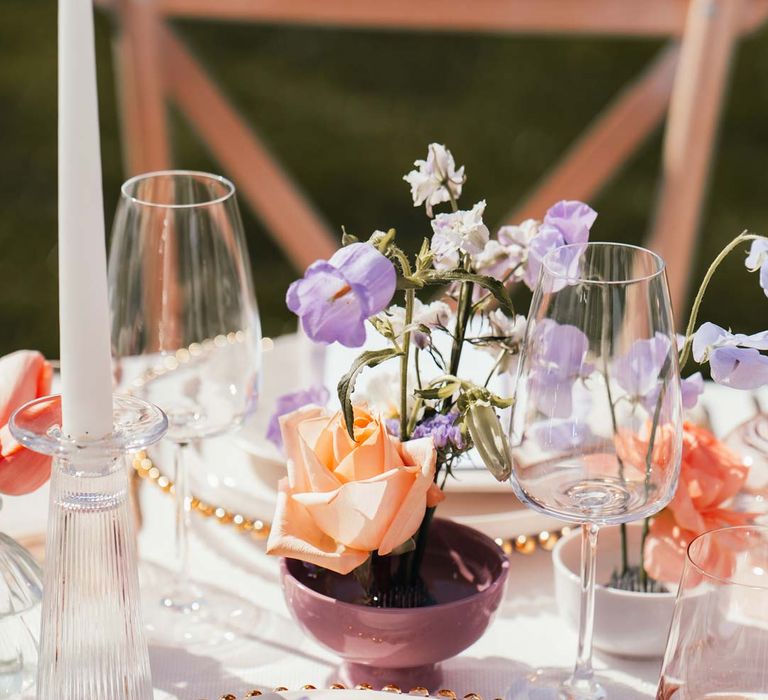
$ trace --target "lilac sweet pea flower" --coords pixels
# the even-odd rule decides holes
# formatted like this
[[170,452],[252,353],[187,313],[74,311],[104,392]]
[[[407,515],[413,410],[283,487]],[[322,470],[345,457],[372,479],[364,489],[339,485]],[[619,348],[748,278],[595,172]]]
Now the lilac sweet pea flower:
[[565,419],[549,419],[532,425],[532,436],[542,449],[550,451],[558,451],[567,452],[574,449],[584,449],[594,444],[598,439],[592,431],[588,423],[579,420]]
[[671,343],[669,339],[658,332],[653,338],[637,340],[632,345],[627,353],[616,360],[614,366],[614,376],[619,386],[624,389],[631,398],[637,400],[643,400],[652,392],[658,395],[659,383],[663,379],[660,374],[671,350]]
[[768,239],[762,238],[754,240],[750,248],[749,254],[745,261],[745,266],[752,272],[760,270],[760,285],[767,297],[768,295]]
[[575,200],[563,200],[550,207],[545,216],[543,222],[544,226],[551,226],[560,232],[567,244],[584,243],[588,242],[590,230],[597,217],[597,213],[585,203]]
[[733,334],[713,323],[707,322],[696,331],[693,340],[693,357],[699,363],[709,362],[713,380],[720,384],[738,389],[755,389],[768,384],[768,358],[759,352],[768,349],[768,330],[751,335]]
[[498,230],[496,239],[489,240],[484,249],[479,254],[471,256],[474,268],[478,273],[490,276],[503,281],[519,281],[525,275],[525,268],[524,264],[528,256],[528,250],[531,242],[538,232],[539,222],[532,219],[524,220],[520,225],[511,225],[503,226]]
[[572,415],[567,419],[550,418],[534,423],[532,427],[532,436],[542,449],[549,451],[561,451],[566,452],[575,449],[584,449],[594,444],[598,439],[592,431],[588,421],[592,406],[592,396],[589,388],[580,383],[575,383],[573,389],[573,408]]
[[566,245],[581,243],[585,245],[589,238],[590,229],[597,217],[597,213],[587,205],[578,201],[567,201],[563,200],[554,205],[547,212],[537,234],[531,241],[524,281],[532,290],[536,286],[543,258],[551,251]]
[[393,264],[370,243],[354,243],[338,250],[328,261],[319,260],[308,267],[303,278],[292,283],[287,292],[286,299],[287,307],[301,318],[302,326],[308,337],[314,341],[329,344],[337,341],[348,347],[359,347],[365,340],[365,320],[382,311],[390,303],[396,287],[396,273]]
[[266,433],[266,438],[281,450],[283,445],[282,436],[280,429],[279,418],[284,415],[310,404],[325,406],[329,399],[329,392],[327,388],[320,386],[315,386],[308,389],[285,394],[277,398],[275,410],[270,419]]
[[[659,332],[653,338],[635,341],[626,355],[616,360],[614,367],[617,384],[624,389],[632,400],[639,401],[651,415],[655,412],[663,380],[661,373],[670,352],[672,344],[668,338]],[[681,395],[683,408],[692,410],[703,390],[703,378],[700,372],[681,380]],[[676,336],[675,341],[676,350],[680,348],[684,342],[684,336]]]
[[569,418],[573,412],[574,384],[580,379],[584,379],[593,373],[594,366],[585,360],[590,345],[585,334],[575,326],[558,324],[550,319],[544,319],[536,324],[531,337],[532,364],[529,379],[529,392],[539,411],[552,418]]
[[701,372],[697,372],[692,375],[681,380],[681,389],[682,405],[684,409],[693,409],[696,405],[700,396],[703,392],[704,388],[704,381]]

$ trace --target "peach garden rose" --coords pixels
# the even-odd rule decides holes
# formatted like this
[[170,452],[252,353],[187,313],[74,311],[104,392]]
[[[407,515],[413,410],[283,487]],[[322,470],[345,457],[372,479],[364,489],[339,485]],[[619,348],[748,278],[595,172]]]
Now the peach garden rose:
[[365,562],[373,550],[382,555],[390,554],[416,533],[427,509],[442,500],[443,494],[434,482],[437,452],[431,437],[402,442],[388,433],[383,419],[372,415],[363,407],[354,407],[354,441],[348,434],[341,412],[333,414],[321,407],[310,405],[280,417],[280,425],[287,462],[288,476],[280,481],[276,511],[267,547],[268,553],[303,560],[345,575]]
[[[683,448],[679,486],[670,504],[660,513],[652,519],[644,553],[644,566],[654,580],[676,584],[680,578],[688,545],[699,534],[721,527],[746,524],[752,520],[753,514],[734,511],[729,506],[729,502],[743,487],[748,475],[748,468],[741,457],[732,451],[707,430],[686,421],[683,433]],[[723,574],[728,576],[734,558],[726,551],[719,553],[717,564]],[[740,547],[735,538],[733,544],[735,551]]]

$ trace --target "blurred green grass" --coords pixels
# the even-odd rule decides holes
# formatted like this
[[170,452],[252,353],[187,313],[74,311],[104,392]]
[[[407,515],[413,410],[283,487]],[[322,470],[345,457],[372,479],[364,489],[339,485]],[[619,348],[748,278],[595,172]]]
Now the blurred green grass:
[[[413,209],[403,175],[431,140],[447,143],[469,174],[463,201],[468,205],[481,198],[488,199],[487,221],[494,224],[531,188],[612,96],[650,60],[662,43],[650,40],[376,32],[320,28],[183,22],[176,25],[214,77],[305,190],[324,217],[338,230],[341,225],[361,234],[394,225],[411,248],[430,230],[422,210]],[[21,347],[34,347],[57,357],[56,232],[56,4],[51,0],[4,0],[0,9],[0,264],[0,354]],[[768,233],[766,166],[768,151],[768,28],[744,41],[737,54],[695,262],[696,280],[722,245],[745,227]],[[640,243],[649,223],[657,185],[662,134],[656,134],[594,203],[601,214],[592,238]],[[282,303],[286,287],[297,274],[248,210],[244,218],[265,331],[273,335],[293,329],[296,323]],[[716,278],[703,307],[703,317],[746,332],[765,327],[767,306],[755,277],[747,275],[737,254]],[[111,220],[123,175],[110,40],[110,17],[97,14],[101,133],[107,220]],[[178,114],[171,114],[175,166],[220,170]]]

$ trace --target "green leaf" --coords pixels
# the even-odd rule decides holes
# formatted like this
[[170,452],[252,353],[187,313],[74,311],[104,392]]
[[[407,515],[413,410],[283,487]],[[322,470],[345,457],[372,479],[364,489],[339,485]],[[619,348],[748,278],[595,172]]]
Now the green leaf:
[[432,285],[439,284],[448,284],[452,282],[471,282],[482,287],[492,294],[502,308],[513,317],[515,313],[513,303],[505,286],[497,279],[487,276],[460,270],[441,271],[437,270],[426,270],[420,273],[421,278],[428,284]]
[[461,382],[448,382],[440,386],[423,389],[416,389],[414,393],[422,398],[426,400],[440,400],[445,399],[451,396],[461,388]]
[[374,367],[389,359],[401,356],[403,352],[390,348],[380,350],[366,351],[356,358],[350,369],[341,379],[338,384],[337,391],[349,436],[354,440],[354,417],[351,399],[357,376],[365,367]]

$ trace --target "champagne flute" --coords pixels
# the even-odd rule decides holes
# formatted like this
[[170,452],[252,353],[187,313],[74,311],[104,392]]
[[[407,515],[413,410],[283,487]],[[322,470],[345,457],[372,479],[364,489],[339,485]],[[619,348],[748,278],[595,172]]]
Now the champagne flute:
[[606,684],[596,677],[591,666],[596,552],[599,527],[643,519],[662,509],[675,494],[681,455],[682,408],[675,333],[663,261],[656,254],[638,247],[609,243],[586,243],[561,247],[545,255],[533,299],[521,358],[511,424],[512,483],[518,498],[535,510],[582,526],[581,600],[577,659],[572,672],[541,669],[509,691],[514,699],[599,700],[606,697]]
[[112,347],[119,387],[160,406],[169,418],[168,440],[173,444],[176,517],[176,570],[173,583],[156,595],[157,604],[167,611],[183,614],[154,626],[181,642],[190,640],[189,628],[201,618],[227,614],[188,577],[188,535],[191,501],[185,456],[191,444],[235,429],[255,410],[261,365],[260,325],[234,184],[222,177],[202,172],[166,171],[139,175],[124,183],[113,226],[109,263],[109,280],[112,321]]
[[723,528],[702,534],[689,544],[668,641],[656,700],[758,700],[768,695],[768,527],[755,525]]

